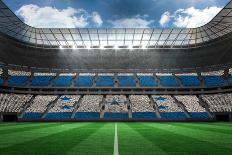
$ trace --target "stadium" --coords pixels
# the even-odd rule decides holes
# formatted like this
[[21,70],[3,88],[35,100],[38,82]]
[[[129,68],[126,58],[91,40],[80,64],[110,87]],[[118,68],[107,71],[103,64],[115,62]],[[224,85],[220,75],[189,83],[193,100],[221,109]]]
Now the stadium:
[[124,154],[128,155],[145,154],[231,154],[232,134],[232,44],[232,1],[227,3],[212,20],[202,26],[194,28],[62,28],[39,28],[28,25],[11,10],[6,3],[0,0],[0,151],[1,155],[14,154],[84,154]]

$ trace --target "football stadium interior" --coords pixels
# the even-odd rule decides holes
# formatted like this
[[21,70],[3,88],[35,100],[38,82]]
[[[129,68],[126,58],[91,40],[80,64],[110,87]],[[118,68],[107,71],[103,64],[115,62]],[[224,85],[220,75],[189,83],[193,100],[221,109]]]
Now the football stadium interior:
[[[165,28],[161,29],[151,28],[37,28],[25,24],[4,2],[0,1],[0,154],[61,154],[112,154],[116,155],[121,154],[131,155],[142,154],[230,154],[232,150],[232,60],[232,2],[228,3],[208,24],[195,28]],[[11,121],[15,123],[3,123]]]

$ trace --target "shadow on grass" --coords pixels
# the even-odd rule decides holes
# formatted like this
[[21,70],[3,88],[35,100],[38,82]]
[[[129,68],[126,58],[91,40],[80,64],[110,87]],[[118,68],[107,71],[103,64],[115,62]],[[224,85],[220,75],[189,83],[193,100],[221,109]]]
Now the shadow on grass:
[[[77,147],[77,152],[78,150],[78,144],[79,144],[86,139],[91,135],[98,131],[99,129],[103,127],[103,124],[95,124],[93,129],[93,124],[89,124],[79,127],[78,125],[76,128],[72,128],[67,130],[52,134],[48,136],[39,138],[34,140],[14,145],[12,145],[6,148],[0,149],[0,154],[7,155],[47,155],[45,154],[54,155],[63,155],[65,154],[74,147]],[[20,138],[20,136],[18,137],[14,137],[16,138]],[[74,153],[77,154],[79,153]]]

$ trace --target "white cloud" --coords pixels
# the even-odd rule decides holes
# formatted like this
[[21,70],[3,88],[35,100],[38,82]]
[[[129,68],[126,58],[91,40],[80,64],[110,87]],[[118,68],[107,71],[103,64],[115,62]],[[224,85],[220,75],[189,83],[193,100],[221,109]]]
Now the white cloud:
[[107,21],[112,24],[114,28],[145,28],[150,27],[150,25],[155,21],[153,20],[147,20],[138,15],[135,16],[137,17],[129,18],[123,18],[112,21],[113,20]]
[[[170,12],[166,12],[161,16],[160,23],[161,26],[164,26],[171,23],[169,22],[172,21],[174,26],[179,27],[193,28],[201,26],[207,23],[211,20],[219,13],[222,8],[214,6],[215,7],[207,7],[203,9],[197,9],[193,7],[192,7],[185,9],[180,9],[176,10],[173,14],[170,14]],[[167,15],[169,15],[169,19],[168,17]]]
[[101,26],[103,22],[100,15],[96,12],[92,12],[92,14],[89,14],[86,10],[82,9],[75,9],[71,7],[69,7],[65,9],[58,9],[54,7],[48,7],[50,6],[44,7],[40,7],[36,5],[32,4],[28,4],[30,5],[24,5],[19,9],[15,13],[20,16],[24,21],[27,24],[32,26],[42,28],[40,27],[49,28],[70,28],[81,27],[85,27],[89,25],[91,21],[98,26]]
[[101,18],[101,17],[98,12],[93,12],[92,15],[92,20],[95,24],[96,23],[97,26],[101,26],[103,23],[102,19]]
[[161,18],[159,22],[162,27],[166,26],[169,22],[170,20],[170,13],[167,11],[165,12],[161,15]]

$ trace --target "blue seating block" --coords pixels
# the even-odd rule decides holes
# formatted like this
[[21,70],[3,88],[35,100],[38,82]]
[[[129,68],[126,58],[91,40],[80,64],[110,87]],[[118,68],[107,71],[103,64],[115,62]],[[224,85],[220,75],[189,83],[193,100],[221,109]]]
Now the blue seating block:
[[76,112],[75,114],[75,118],[80,119],[96,119],[100,118],[100,113],[98,112]]
[[48,86],[50,81],[53,77],[54,76],[34,76],[31,83],[32,86]]
[[205,84],[207,87],[211,87],[222,86],[224,85],[224,78],[221,76],[203,76],[204,82],[205,80]]
[[81,87],[91,87],[93,85],[93,81],[94,77],[92,76],[80,76],[76,79],[75,84],[76,86]]
[[104,87],[108,87],[106,86],[113,87],[114,85],[114,81],[112,76],[98,76],[96,79],[96,86],[102,87],[100,86]]
[[72,83],[73,76],[61,76],[57,77],[54,81],[53,79],[53,86],[61,87],[65,87],[66,86],[67,87],[71,85]]
[[62,120],[62,118],[65,119],[71,118],[72,113],[70,112],[49,112],[48,114],[47,112],[46,118],[51,119],[61,118]]
[[197,118],[204,119],[208,119],[209,117],[208,113],[206,112],[191,112],[190,114],[192,118]]
[[0,85],[3,85],[4,84],[4,80],[0,77]]
[[228,80],[228,84],[231,85],[232,85],[232,76],[230,75],[229,74]]
[[153,87],[158,86],[158,85],[154,77],[152,76],[138,76],[139,82],[140,82],[140,86],[147,87]]
[[133,112],[132,114],[132,118],[145,119],[152,119],[156,118],[156,116],[155,112]]
[[160,112],[161,118],[175,119],[186,118],[185,113],[183,112]]
[[136,86],[136,82],[133,76],[118,76],[119,86],[122,87],[135,87]]
[[178,76],[181,81],[184,87],[185,86],[200,86],[201,84],[201,83],[197,76]]
[[109,119],[124,119],[128,118],[128,113],[126,112],[105,112],[104,114],[104,118]]
[[42,117],[43,113],[37,112],[25,112],[24,116],[23,117],[23,118],[34,119],[38,119]]
[[26,85],[28,80],[29,80],[29,77],[27,76],[11,76],[8,81],[8,84],[11,86],[25,86]]
[[160,81],[161,85],[165,86],[169,87],[168,86],[172,87],[176,87],[180,85],[176,78],[175,77],[170,75],[171,76],[159,76]]

